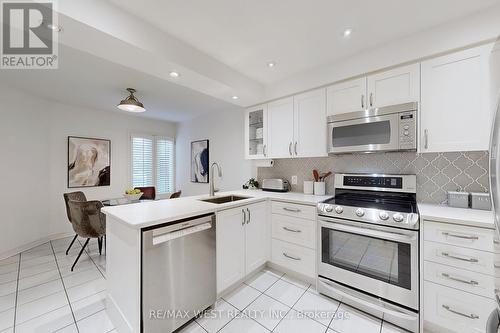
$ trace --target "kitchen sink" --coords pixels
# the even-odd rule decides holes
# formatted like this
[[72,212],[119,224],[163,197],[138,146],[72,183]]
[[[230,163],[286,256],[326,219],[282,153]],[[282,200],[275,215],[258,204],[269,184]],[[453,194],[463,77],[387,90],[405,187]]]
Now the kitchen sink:
[[199,199],[202,201],[212,203],[219,204],[237,201],[245,199],[249,199],[251,197],[245,197],[233,195],[228,195],[230,196],[213,197],[205,199]]

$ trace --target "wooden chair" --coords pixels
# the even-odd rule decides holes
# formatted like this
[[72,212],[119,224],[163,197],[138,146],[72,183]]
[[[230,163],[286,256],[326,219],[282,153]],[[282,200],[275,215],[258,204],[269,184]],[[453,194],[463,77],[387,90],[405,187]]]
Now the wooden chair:
[[[69,206],[68,202],[71,200],[76,201],[81,201],[85,202],[87,201],[86,197],[84,193],[80,191],[75,191],[77,192],[64,193],[63,195],[65,203],[67,216],[68,217],[68,221],[72,224],[72,220]],[[67,256],[72,246],[76,240],[79,234],[75,234],[75,235],[66,251]]]
[[156,198],[156,193],[154,185],[149,187],[136,187],[133,189],[139,189],[143,194],[141,198],[138,200],[155,200]]
[[172,193],[169,198],[170,199],[179,198],[181,196],[181,192],[183,191],[179,191]]

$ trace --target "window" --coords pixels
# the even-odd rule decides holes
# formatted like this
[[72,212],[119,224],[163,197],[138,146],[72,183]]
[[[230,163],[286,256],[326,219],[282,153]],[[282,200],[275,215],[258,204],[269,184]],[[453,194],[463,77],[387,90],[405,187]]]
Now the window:
[[170,138],[158,136],[138,135],[132,135],[131,140],[132,187],[152,186],[156,186],[156,193],[159,195],[174,192],[174,141]]

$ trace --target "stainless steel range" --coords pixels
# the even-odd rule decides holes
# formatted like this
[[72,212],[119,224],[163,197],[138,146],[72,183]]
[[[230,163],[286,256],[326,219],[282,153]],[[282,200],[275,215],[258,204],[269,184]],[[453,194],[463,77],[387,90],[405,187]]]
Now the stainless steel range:
[[413,332],[419,332],[419,217],[416,202],[416,175],[335,174],[335,197],[318,204],[319,223],[318,228],[319,249],[318,258],[318,291]]

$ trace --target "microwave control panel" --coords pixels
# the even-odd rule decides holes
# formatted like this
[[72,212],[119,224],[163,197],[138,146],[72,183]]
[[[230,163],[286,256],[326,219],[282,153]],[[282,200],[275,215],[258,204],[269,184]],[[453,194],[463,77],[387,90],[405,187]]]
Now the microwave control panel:
[[416,130],[417,126],[416,111],[409,112],[399,113],[399,149],[404,150],[414,150],[417,148],[416,137]]

